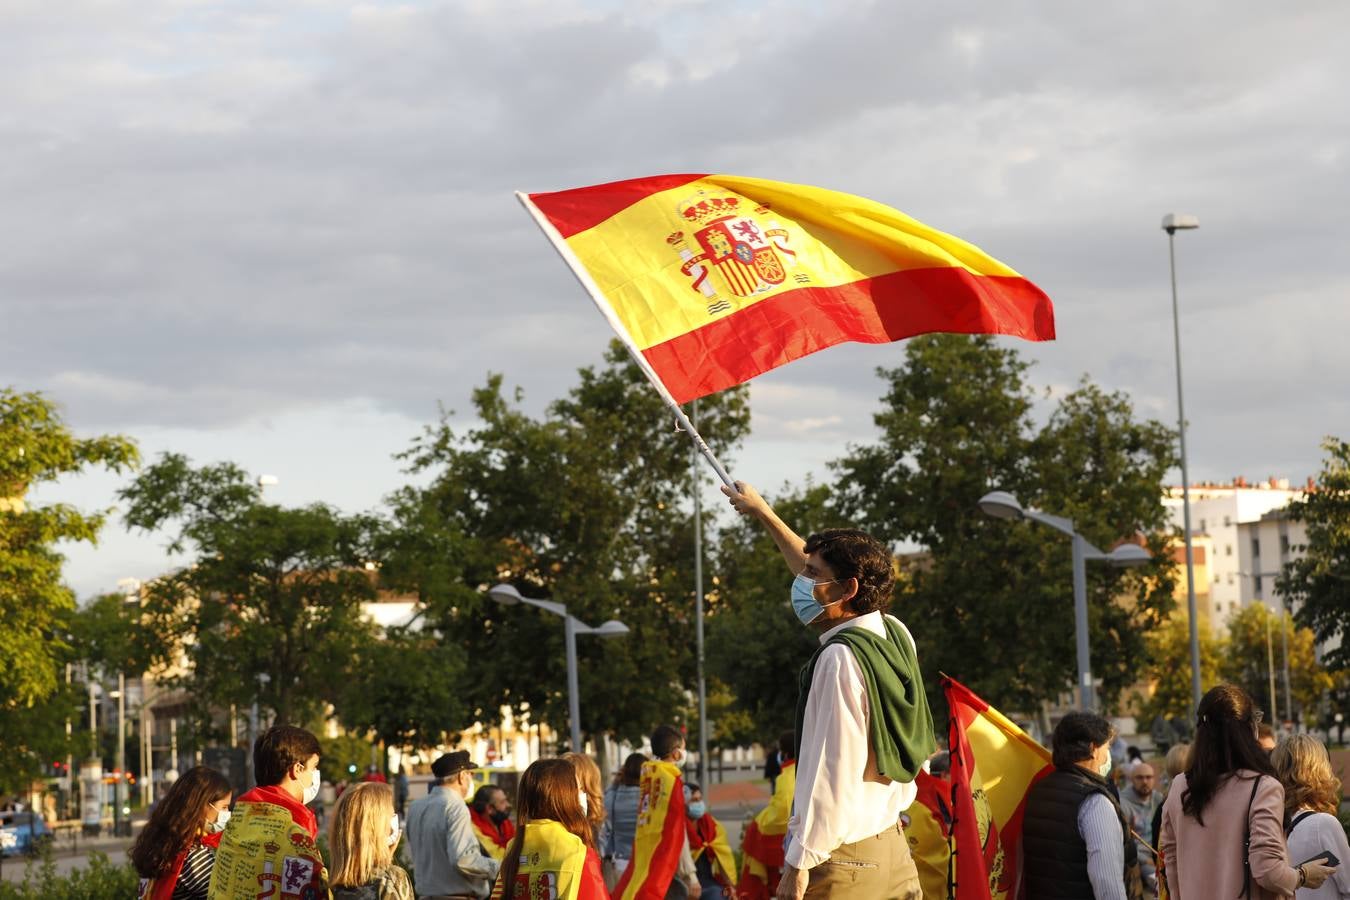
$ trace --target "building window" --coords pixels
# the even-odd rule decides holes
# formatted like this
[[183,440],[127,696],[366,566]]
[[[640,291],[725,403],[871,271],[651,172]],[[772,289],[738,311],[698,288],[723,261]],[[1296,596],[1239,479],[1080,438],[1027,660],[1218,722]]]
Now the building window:
[[1203,517],[1199,521],[1199,532],[1203,533],[1207,533],[1206,526],[1206,521]]
[[1233,548],[1231,544],[1227,544],[1225,547],[1225,555],[1231,557]]
[[1222,611],[1222,604],[1215,602],[1215,612],[1221,615]]
[[1233,576],[1231,572],[1227,574],[1227,583],[1231,585],[1233,582]]
[[1254,596],[1260,597],[1262,593],[1262,578],[1260,574],[1258,574],[1253,577],[1254,591]]
[[1251,546],[1251,555],[1255,558],[1260,558],[1260,542],[1258,538],[1254,537],[1250,540]]
[[1282,534],[1280,537],[1280,552],[1282,556],[1287,556],[1290,551],[1290,542],[1287,534]]
[[1226,515],[1224,517],[1224,527],[1231,527],[1232,522],[1230,516]]

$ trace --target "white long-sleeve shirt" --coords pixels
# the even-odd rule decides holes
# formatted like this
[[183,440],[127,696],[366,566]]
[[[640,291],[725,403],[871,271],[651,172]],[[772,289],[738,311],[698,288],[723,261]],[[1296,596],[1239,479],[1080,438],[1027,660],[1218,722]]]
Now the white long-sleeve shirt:
[[[824,648],[816,662],[806,704],[796,776],[793,812],[788,825],[785,862],[797,869],[809,869],[825,862],[837,847],[871,837],[893,827],[918,793],[913,782],[884,782],[877,773],[875,757],[869,742],[869,708],[865,678],[851,651],[841,644]],[[820,636],[823,645],[845,628],[859,627],[886,638],[883,614],[877,611],[847,621]],[[913,640],[903,622],[899,624],[913,646]]]
[[1124,838],[1119,817],[1110,798],[1095,792],[1082,802],[1077,813],[1077,826],[1087,848],[1087,870],[1095,900],[1128,900],[1124,884]]

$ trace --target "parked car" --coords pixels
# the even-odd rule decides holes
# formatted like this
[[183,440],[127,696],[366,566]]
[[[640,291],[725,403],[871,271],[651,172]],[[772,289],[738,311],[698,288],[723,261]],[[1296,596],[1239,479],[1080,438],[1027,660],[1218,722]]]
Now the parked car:
[[36,855],[47,844],[53,840],[53,833],[40,813],[30,811],[0,813],[0,853],[5,856],[28,855]]

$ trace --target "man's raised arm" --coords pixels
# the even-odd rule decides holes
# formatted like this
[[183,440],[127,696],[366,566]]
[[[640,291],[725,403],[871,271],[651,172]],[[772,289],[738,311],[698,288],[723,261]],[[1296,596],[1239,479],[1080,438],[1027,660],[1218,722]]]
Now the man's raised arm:
[[731,505],[740,513],[758,519],[773,539],[793,575],[801,573],[806,564],[803,539],[781,520],[769,505],[752,486],[738,480],[735,484],[736,492],[722,485],[721,490],[730,500]]

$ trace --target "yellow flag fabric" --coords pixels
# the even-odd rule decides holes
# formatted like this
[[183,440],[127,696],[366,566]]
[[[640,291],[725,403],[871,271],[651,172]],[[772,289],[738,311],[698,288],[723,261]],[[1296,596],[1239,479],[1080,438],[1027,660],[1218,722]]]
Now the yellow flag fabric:
[[[594,855],[582,840],[555,820],[537,819],[526,823],[520,858],[511,896],[515,900],[600,900],[606,896],[597,861],[589,858]],[[505,887],[498,878],[491,895],[494,900],[501,900],[506,894]]]
[[682,775],[679,767],[673,763],[657,760],[644,763],[642,769],[637,825],[635,834],[633,855],[613,894],[615,900],[663,900],[677,870],[679,858],[686,838],[685,827],[686,815]]
[[738,896],[744,900],[766,900],[776,889],[784,863],[784,840],[795,794],[795,759],[783,763],[769,804],[760,811],[746,829],[742,841],[742,867]]
[[241,800],[236,803],[226,832],[217,851],[210,881],[209,900],[257,900],[262,897],[280,900],[321,900],[328,897],[327,874],[315,840],[308,831],[295,822],[289,809],[274,803]]
[[883,343],[933,331],[1010,334],[1036,341],[1054,338],[1052,302],[1035,285],[974,246],[873,200],[813,186],[722,174],[660,175],[524,197],[576,273],[590,279],[589,289],[617,332],[645,359],[676,401],[682,403],[742,382],[782,364],[845,341]]
[[724,826],[709,814],[705,813],[700,819],[688,823],[688,828],[691,856],[695,863],[711,850],[713,874],[719,881],[734,887],[737,881],[734,856],[730,847],[728,835]]

